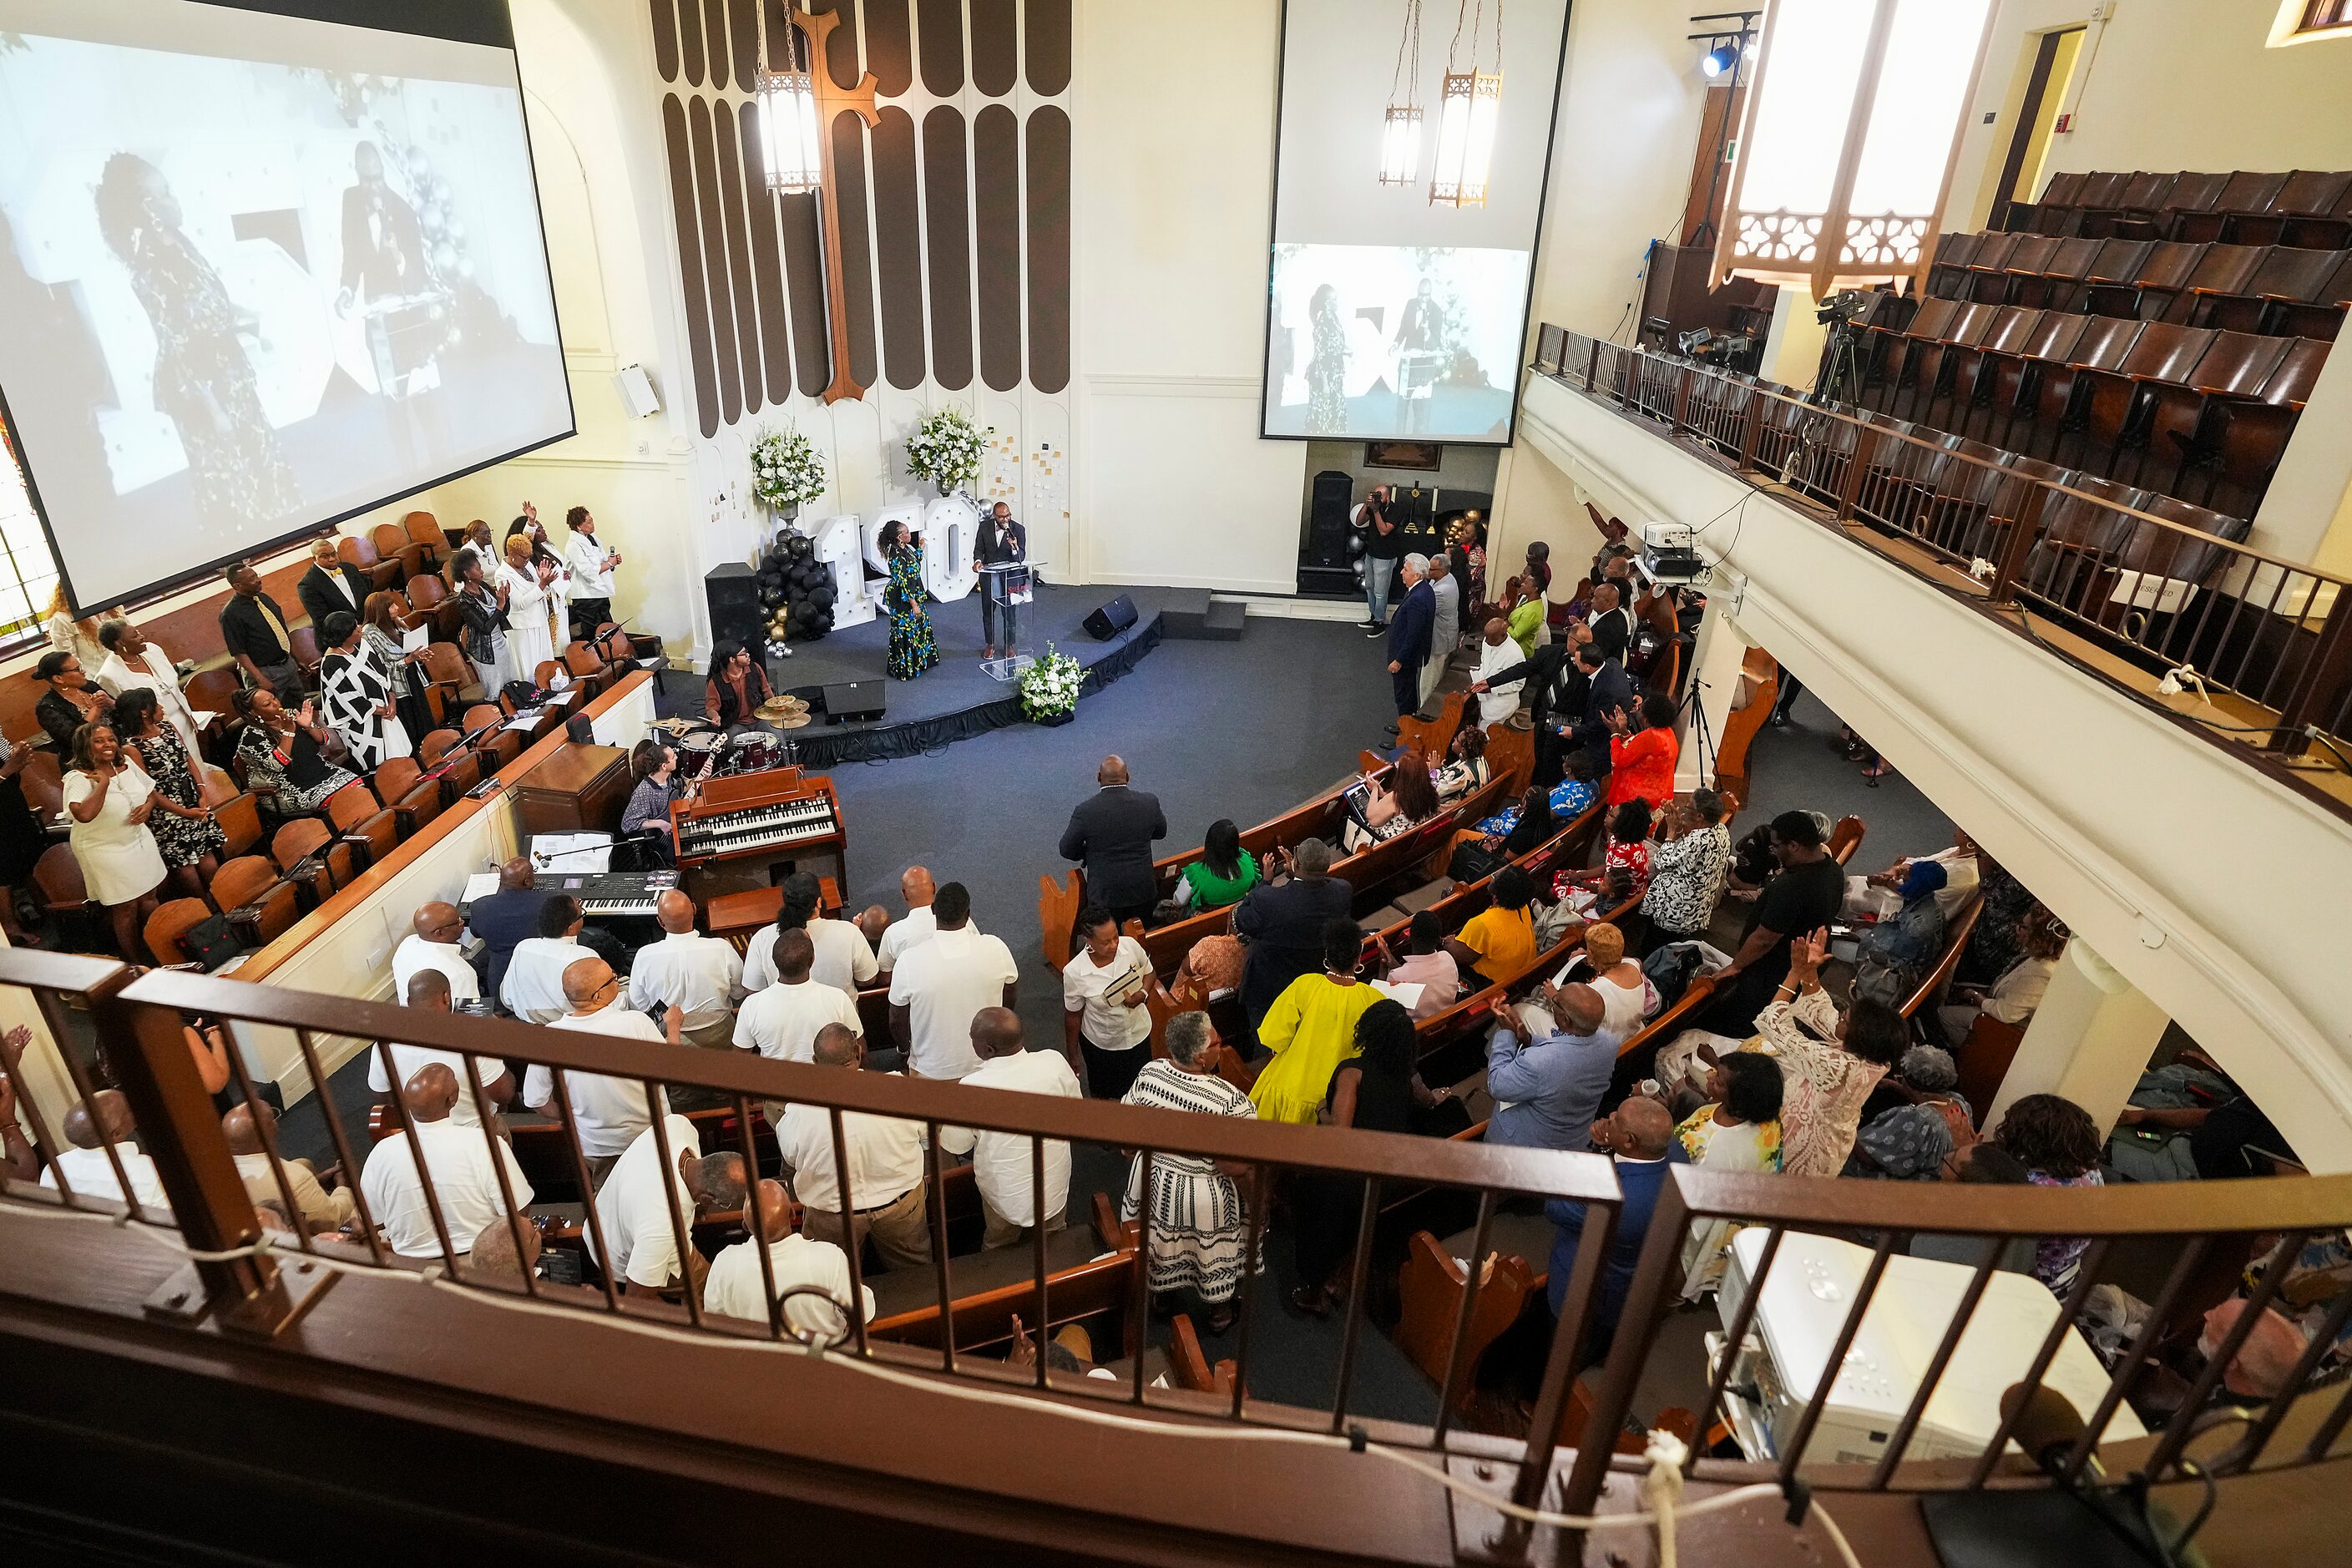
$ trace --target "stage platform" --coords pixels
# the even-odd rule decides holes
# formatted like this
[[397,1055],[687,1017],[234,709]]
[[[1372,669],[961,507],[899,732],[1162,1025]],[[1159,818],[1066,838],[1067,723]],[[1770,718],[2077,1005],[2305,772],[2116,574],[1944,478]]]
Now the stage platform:
[[[929,605],[940,662],[911,682],[884,679],[888,628],[885,617],[795,647],[794,657],[764,661],[772,687],[803,697],[820,716],[803,729],[771,731],[793,742],[801,764],[814,771],[845,763],[916,755],[989,730],[1023,722],[1016,683],[993,679],[981,668],[980,605],[976,595],[951,604]],[[1204,591],[1041,584],[1022,616],[1022,652],[1042,657],[1049,642],[1087,667],[1085,694],[1122,676],[1162,638],[1162,612],[1192,610],[1209,599]],[[856,681],[881,681],[887,710],[878,721],[835,725],[822,716],[822,687]],[[1081,627],[1086,616],[1121,592],[1132,597],[1139,614],[1134,626],[1108,642],[1097,642]],[[700,713],[703,681],[674,674],[667,680],[662,712]]]

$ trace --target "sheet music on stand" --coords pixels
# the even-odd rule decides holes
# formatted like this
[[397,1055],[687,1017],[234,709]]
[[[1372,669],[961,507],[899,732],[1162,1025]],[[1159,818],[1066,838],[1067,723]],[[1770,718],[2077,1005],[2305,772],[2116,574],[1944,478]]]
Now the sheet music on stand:
[[604,873],[609,871],[614,838],[610,833],[590,832],[583,833],[533,835],[528,850],[534,868],[541,870],[559,870],[569,873]]

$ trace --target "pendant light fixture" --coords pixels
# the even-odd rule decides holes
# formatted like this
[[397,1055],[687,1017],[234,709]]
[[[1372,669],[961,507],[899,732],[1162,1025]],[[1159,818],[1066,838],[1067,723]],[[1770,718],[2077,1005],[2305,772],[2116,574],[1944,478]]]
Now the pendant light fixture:
[[[1486,205],[1502,87],[1502,5],[1498,0],[1493,71],[1476,69],[1484,0],[1463,0],[1442,86],[1430,203],[1458,207]],[[1470,36],[1466,57],[1460,54],[1465,21]],[[1457,57],[1465,59],[1468,68],[1456,69]]]
[[793,17],[798,5],[788,5],[783,13],[787,19],[781,58],[772,49],[766,24],[767,5],[757,7],[761,17],[760,68],[755,82],[762,156],[770,189],[777,194],[796,195],[815,191],[822,184],[822,150],[819,140],[819,117],[806,37]]
[[1410,186],[1417,181],[1424,117],[1418,100],[1422,0],[1405,0],[1404,22],[1383,125],[1379,170],[1379,184],[1392,186]]

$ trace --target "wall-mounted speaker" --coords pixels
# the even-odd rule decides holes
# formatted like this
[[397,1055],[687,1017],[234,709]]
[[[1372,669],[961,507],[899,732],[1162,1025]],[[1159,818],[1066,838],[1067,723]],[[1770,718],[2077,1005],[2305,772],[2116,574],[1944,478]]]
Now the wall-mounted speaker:
[[1138,620],[1138,610],[1130,596],[1123,594],[1089,615],[1083,624],[1086,631],[1098,641],[1108,641],[1132,627]]
[[648,375],[639,365],[632,364],[614,374],[613,380],[620,402],[630,416],[636,418],[647,417],[660,411],[661,405]]

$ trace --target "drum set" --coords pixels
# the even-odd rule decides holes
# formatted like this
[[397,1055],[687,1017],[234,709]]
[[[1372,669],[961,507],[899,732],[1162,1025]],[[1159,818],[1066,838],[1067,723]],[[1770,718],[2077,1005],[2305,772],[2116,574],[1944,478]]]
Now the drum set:
[[812,721],[808,704],[800,698],[785,695],[772,698],[755,711],[756,727],[744,726],[730,733],[704,720],[678,718],[656,726],[669,731],[669,743],[678,754],[680,774],[690,784],[712,777],[742,774],[797,764],[798,758],[789,731],[807,726]]

